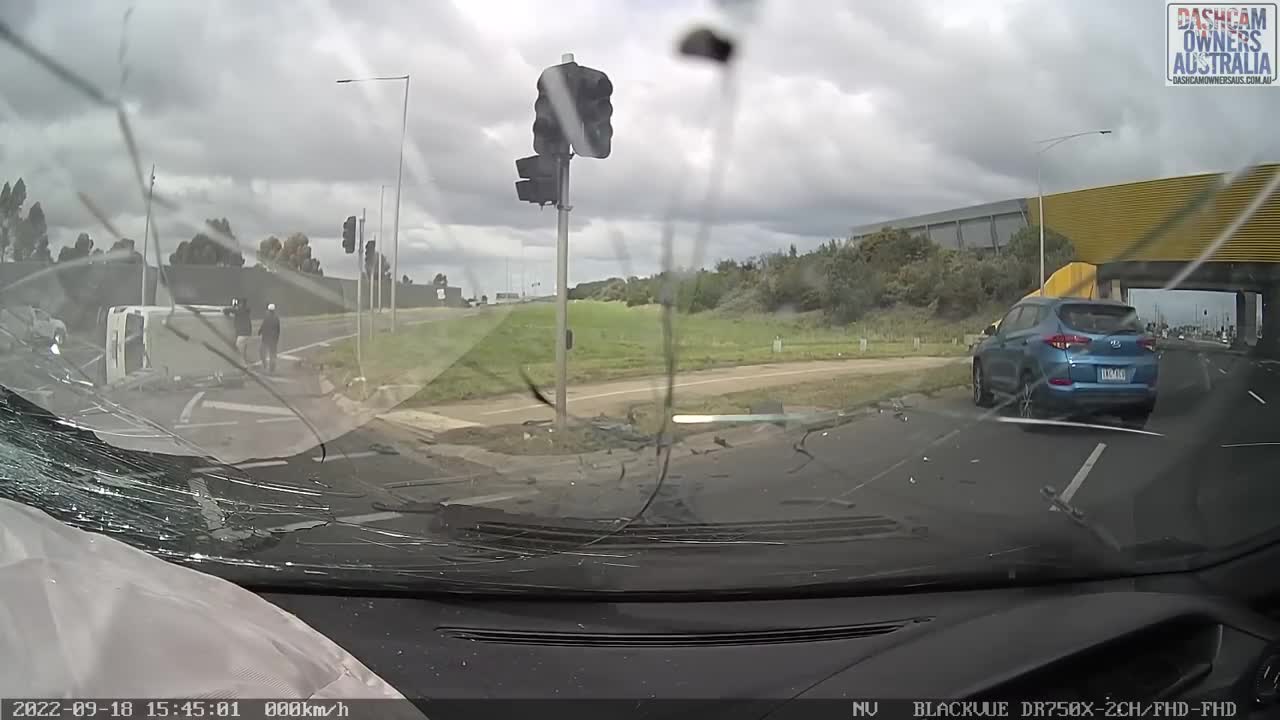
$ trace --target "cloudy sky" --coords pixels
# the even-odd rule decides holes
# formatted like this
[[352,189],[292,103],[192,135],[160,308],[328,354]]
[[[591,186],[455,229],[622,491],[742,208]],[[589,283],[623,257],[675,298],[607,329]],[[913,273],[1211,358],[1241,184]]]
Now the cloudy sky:
[[[166,252],[208,217],[228,217],[250,260],[261,237],[305,231],[329,275],[351,274],[338,238],[343,217],[367,208],[370,231],[391,232],[403,85],[395,82],[338,85],[336,78],[411,74],[399,270],[421,281],[441,271],[471,294],[553,283],[555,213],[516,201],[514,159],[531,153],[532,106],[538,73],[565,53],[610,75],[615,85],[613,155],[607,159],[573,162],[571,283],[658,268],[662,219],[675,213],[680,261],[747,256],[794,243],[802,249],[845,234],[851,225],[1036,193],[1033,140],[1093,128],[1112,128],[1112,136],[1083,138],[1050,153],[1043,173],[1049,191],[1234,167],[1252,160],[1280,160],[1280,137],[1273,129],[1280,91],[1267,88],[1164,87],[1164,3],[1012,0],[739,2],[728,17],[711,3],[644,0],[532,3],[507,0],[270,0],[66,0],[3,0],[0,19],[111,97],[124,97],[143,164],[156,164],[157,190],[177,206],[156,214]],[[141,238],[145,206],[116,115],[9,48],[0,45],[0,165],[7,180],[21,176],[50,219],[53,250],[82,231],[107,236],[75,197],[86,192],[125,234]],[[676,57],[674,47],[681,34],[704,20],[738,33],[741,55],[731,86],[715,66]],[[699,259],[693,223],[704,217],[706,190],[718,152],[727,160],[709,245]]]

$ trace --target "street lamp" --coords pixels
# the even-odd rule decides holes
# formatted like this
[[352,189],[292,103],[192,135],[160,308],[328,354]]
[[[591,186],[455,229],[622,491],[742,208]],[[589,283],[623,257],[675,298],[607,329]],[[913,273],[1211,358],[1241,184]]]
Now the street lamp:
[[340,79],[335,82],[342,84],[379,81],[404,81],[404,96],[402,112],[402,131],[400,141],[398,168],[393,225],[393,281],[391,285],[390,305],[391,309],[391,331],[395,333],[397,325],[397,314],[396,289],[398,282],[398,237],[401,201],[404,147],[407,128],[407,109],[409,94],[410,76],[408,74],[401,76],[383,76],[363,78]]
[[1039,230],[1039,261],[1040,295],[1044,295],[1046,282],[1045,265],[1045,220],[1043,200],[1042,170],[1043,156],[1048,150],[1070,139],[1090,135],[1107,135],[1113,132],[1109,129],[1101,129],[1081,132],[1035,141],[1036,145],[1044,145],[1036,152],[1037,162],[1037,175]]

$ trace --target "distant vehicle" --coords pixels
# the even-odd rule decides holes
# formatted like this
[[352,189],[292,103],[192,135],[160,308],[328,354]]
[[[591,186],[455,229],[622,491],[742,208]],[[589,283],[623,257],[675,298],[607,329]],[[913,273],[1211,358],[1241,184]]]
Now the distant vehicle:
[[[116,306],[108,309],[103,322],[104,378],[107,384],[113,386],[143,377],[168,380],[197,379],[217,377],[236,371],[235,331],[232,319],[223,314],[223,306]],[[250,339],[251,355],[257,355],[257,337]]]
[[999,321],[986,328],[986,338],[975,348],[973,362],[973,400],[978,407],[991,407],[997,395],[1013,397],[1019,415],[1030,420],[1057,416],[1115,413],[1144,424],[1155,406],[1158,369],[1155,339],[1145,333],[1132,307],[1116,301],[1069,298],[1034,298],[1024,298]]
[[1184,340],[1186,339],[1184,334],[1179,334],[1178,336],[1178,340]]
[[4,328],[7,336],[27,343],[41,345],[55,344],[62,345],[66,342],[68,335],[65,323],[41,308],[28,305],[7,305],[0,308],[0,327]]

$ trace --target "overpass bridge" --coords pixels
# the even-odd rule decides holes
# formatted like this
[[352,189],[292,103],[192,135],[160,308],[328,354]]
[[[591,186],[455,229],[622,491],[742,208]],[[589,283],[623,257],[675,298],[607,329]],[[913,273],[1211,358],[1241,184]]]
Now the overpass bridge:
[[[1078,260],[1096,266],[1099,295],[1126,298],[1130,288],[1162,288],[1178,278],[1177,288],[1236,292],[1237,338],[1256,337],[1256,303],[1261,299],[1263,320],[1261,350],[1280,355],[1280,192],[1260,197],[1280,180],[1280,163],[1261,164],[1228,179],[1221,173],[1209,173],[1120,184],[1044,196],[1045,226],[1072,240]],[[943,247],[986,249],[1002,248],[1019,229],[1040,225],[1038,198],[1022,198],[855,227],[850,236],[855,240],[887,227],[923,234]],[[1239,218],[1256,203],[1250,218],[1240,223]],[[1209,253],[1205,261],[1188,272],[1189,265]]]

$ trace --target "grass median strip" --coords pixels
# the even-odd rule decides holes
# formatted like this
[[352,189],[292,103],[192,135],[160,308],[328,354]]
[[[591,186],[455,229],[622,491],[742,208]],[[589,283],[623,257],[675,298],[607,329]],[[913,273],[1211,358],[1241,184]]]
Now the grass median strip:
[[[489,308],[473,315],[402,328],[397,335],[381,335],[363,345],[363,367],[357,370],[354,340],[337,342],[322,359],[339,387],[362,372],[370,388],[383,384],[422,384],[413,405],[484,398],[524,390],[519,371],[522,367],[538,385],[548,386],[554,379],[555,308],[547,302]],[[677,316],[674,330],[680,371],[744,365],[815,360],[965,354],[967,348],[955,341],[963,334],[959,326],[905,313],[878,316],[861,325],[833,327],[809,315],[727,316],[711,312]],[[569,383],[576,384],[658,375],[665,372],[659,309],[653,306],[629,308],[620,303],[577,301],[568,308],[575,343],[569,354]],[[867,351],[860,350],[859,338],[868,337]],[[918,350],[912,337],[923,337]]]
[[[855,410],[896,397],[911,394],[930,394],[970,383],[970,364],[961,360],[944,366],[921,371],[842,377],[726,394],[713,398],[700,398],[682,402],[677,395],[674,412],[684,414],[717,415],[748,414],[765,403],[781,404],[786,412]],[[642,446],[650,443],[661,424],[662,407],[651,403],[633,405],[623,418],[612,419],[607,423],[579,425],[559,434],[547,425],[508,425],[454,429],[437,435],[434,440],[439,443],[477,446],[493,452],[511,455],[564,455]],[[716,430],[716,424],[671,427],[677,438]]]

